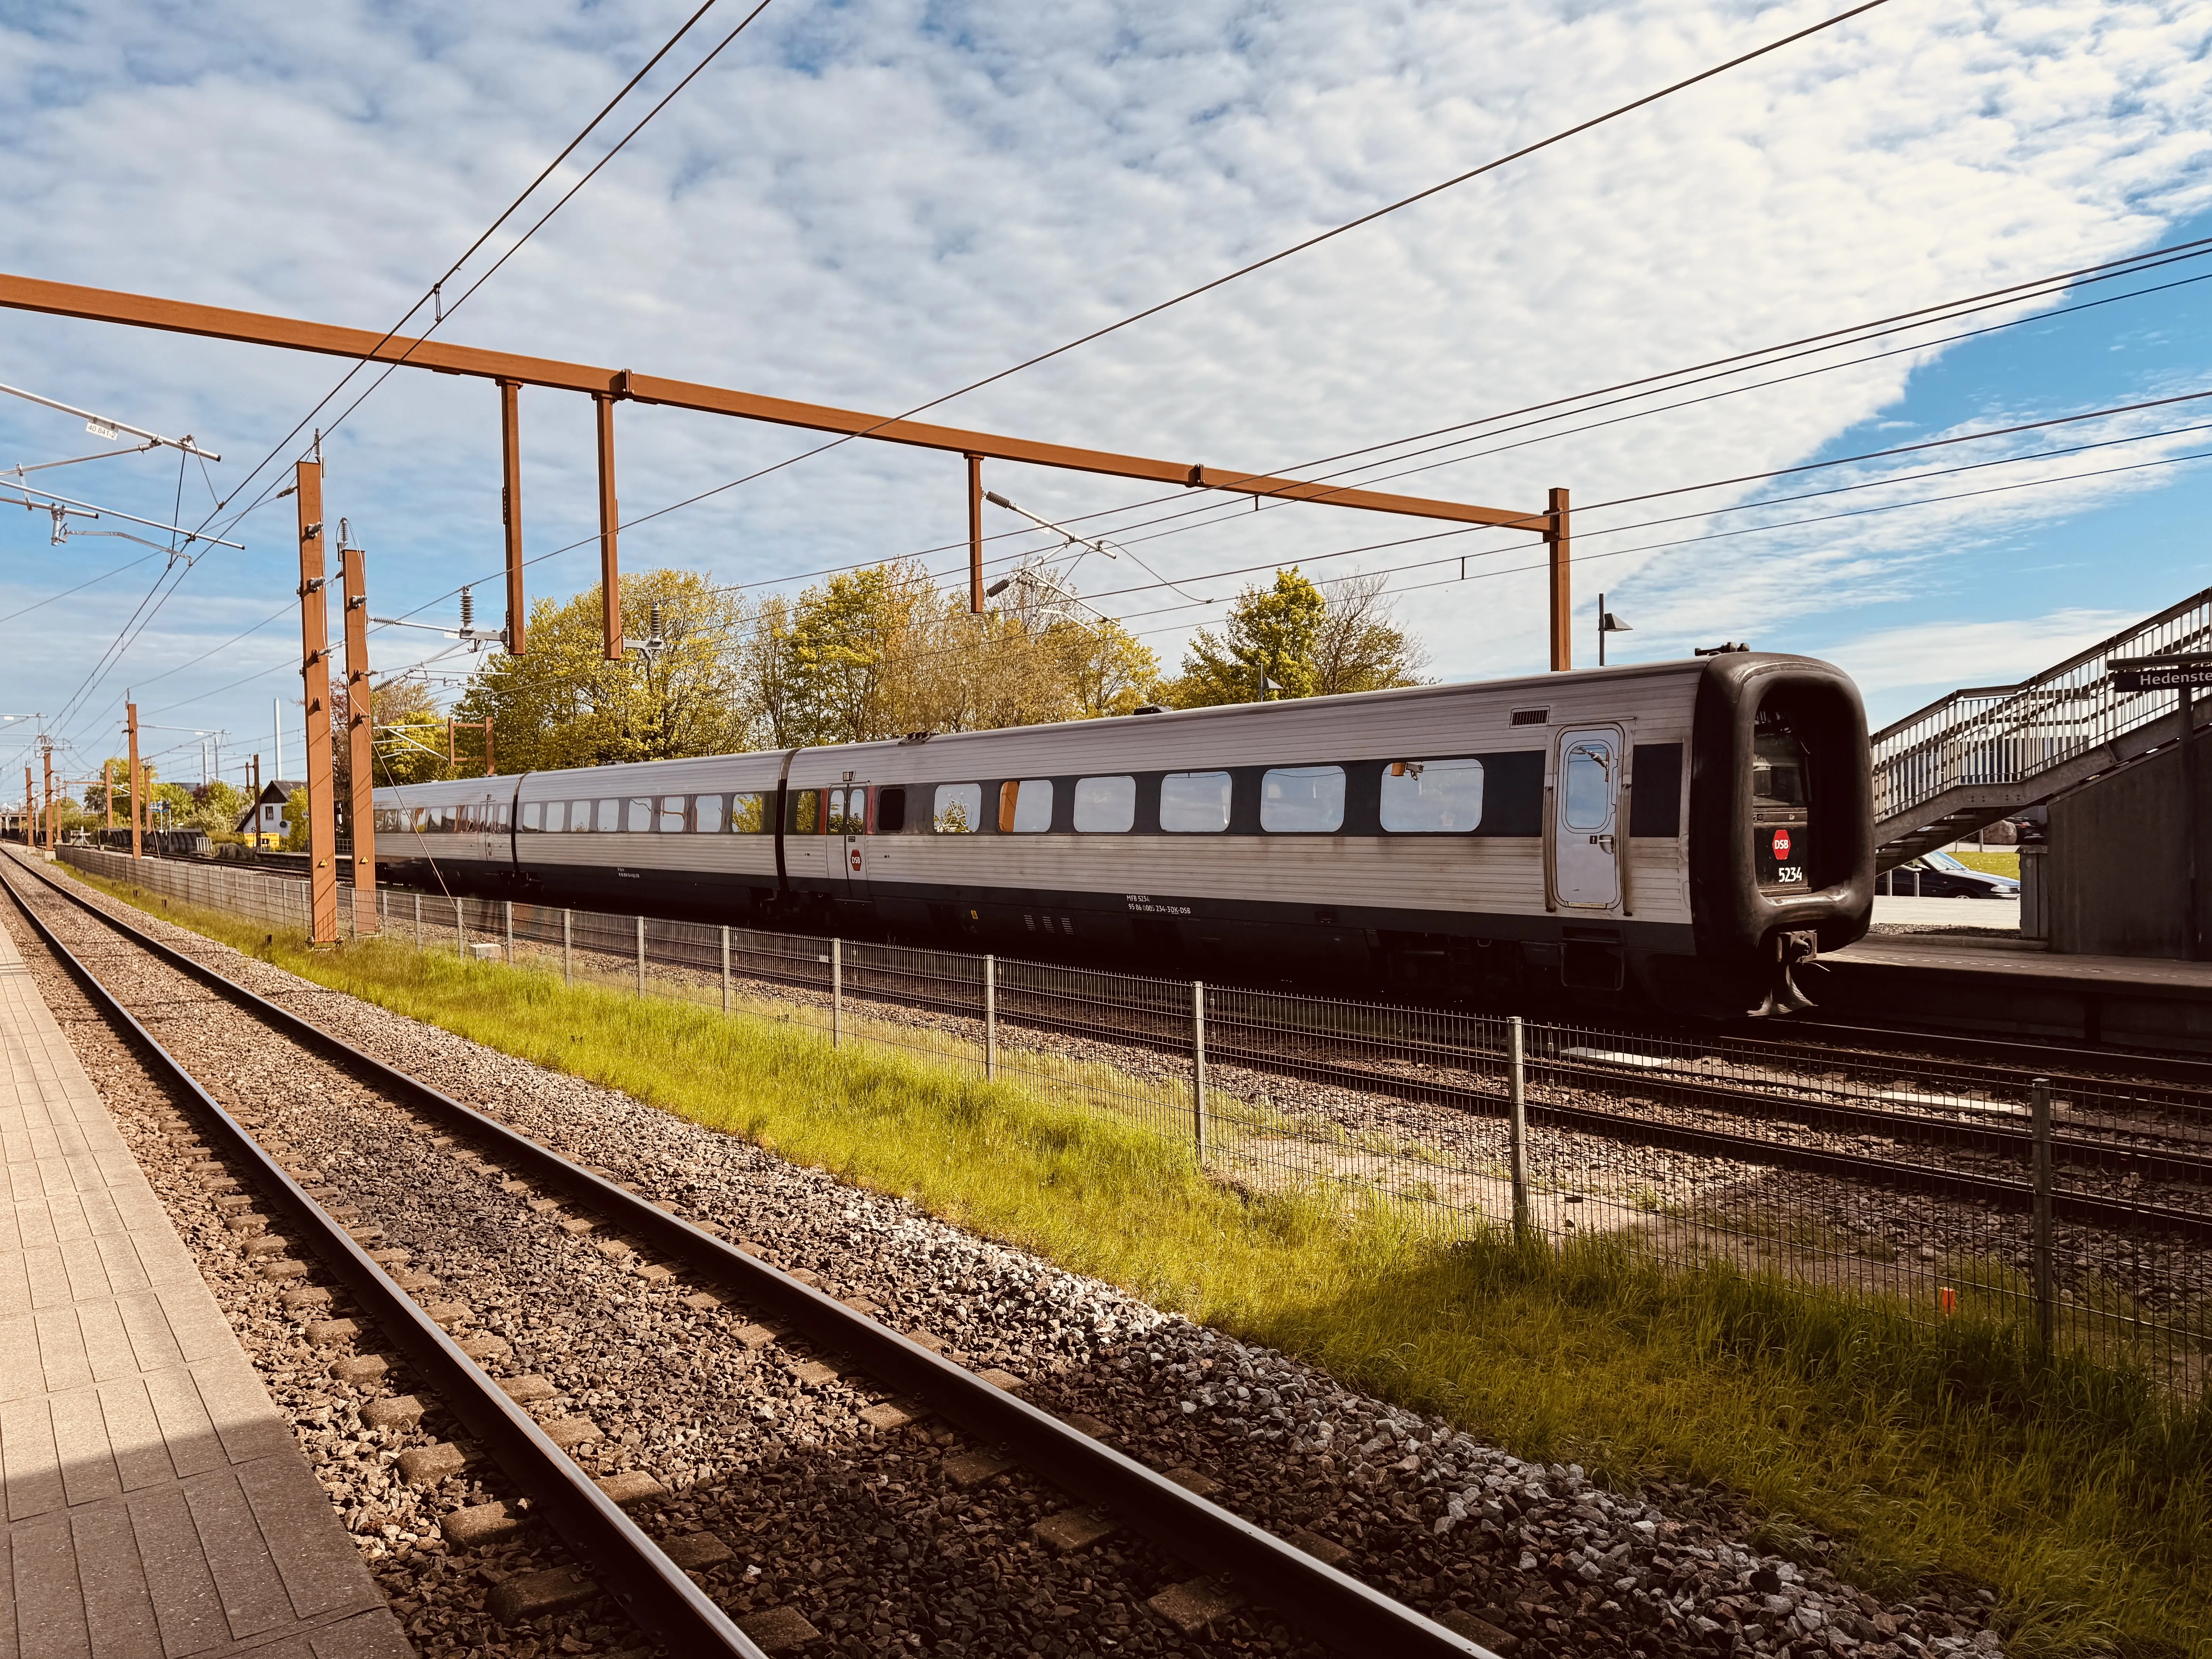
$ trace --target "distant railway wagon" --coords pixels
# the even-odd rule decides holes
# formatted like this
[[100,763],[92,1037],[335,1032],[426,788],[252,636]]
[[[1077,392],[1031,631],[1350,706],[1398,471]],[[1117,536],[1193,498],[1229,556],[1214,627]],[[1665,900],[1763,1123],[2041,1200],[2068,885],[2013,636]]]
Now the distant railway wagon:
[[1869,745],[1860,697],[1840,670],[1808,658],[1737,652],[1687,661],[879,742],[545,772],[377,790],[377,859],[395,878],[531,899],[1128,964],[1146,970],[1428,994],[1640,998],[1675,1011],[1725,1016],[1800,1005],[1792,967],[1864,934],[1874,891]]

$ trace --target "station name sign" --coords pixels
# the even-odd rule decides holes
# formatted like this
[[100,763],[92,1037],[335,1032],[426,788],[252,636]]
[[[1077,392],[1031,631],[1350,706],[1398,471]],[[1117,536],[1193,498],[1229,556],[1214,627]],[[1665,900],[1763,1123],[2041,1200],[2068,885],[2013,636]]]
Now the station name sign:
[[2149,656],[2124,659],[2113,659],[2110,663],[2115,690],[2124,693],[2176,690],[2197,690],[2212,688],[2212,653]]

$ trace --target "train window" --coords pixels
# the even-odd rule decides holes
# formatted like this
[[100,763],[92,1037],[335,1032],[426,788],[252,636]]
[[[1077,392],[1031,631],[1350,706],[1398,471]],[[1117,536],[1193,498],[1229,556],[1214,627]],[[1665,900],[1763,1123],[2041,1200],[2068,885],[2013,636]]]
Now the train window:
[[789,819],[786,833],[803,836],[818,833],[821,819],[822,792],[818,790],[798,790],[790,793]]
[[765,797],[758,793],[747,792],[732,796],[728,823],[729,832],[742,834],[768,834],[772,827]]
[[1275,769],[1265,772],[1262,781],[1261,814],[1262,830],[1273,833],[1332,833],[1342,828],[1345,813],[1346,784],[1342,767],[1330,766]]
[[681,795],[669,795],[659,798],[659,810],[657,828],[660,833],[684,833],[686,828],[688,798]]
[[718,793],[696,797],[693,828],[697,833],[719,833],[722,828],[725,803],[725,798]]
[[1230,775],[1227,772],[1170,773],[1162,779],[1160,803],[1160,829],[1167,833],[1218,833],[1225,831],[1229,825],[1231,787]]
[[593,825],[596,831],[603,833],[615,832],[621,828],[621,801],[617,799],[602,799],[598,801]]
[[521,817],[521,829],[526,831],[538,831],[543,828],[543,805],[539,803],[532,802],[523,804]]
[[630,832],[650,832],[655,828],[656,798],[628,798],[621,828]]
[[1131,775],[1079,778],[1075,786],[1073,805],[1073,827],[1079,833],[1126,833],[1133,827],[1135,803],[1135,780]]
[[1613,745],[1602,737],[1574,740],[1563,755],[1565,805],[1563,821],[1565,829],[1576,831],[1603,831],[1609,826],[1614,808],[1612,775],[1614,756]]
[[939,785],[934,794],[933,827],[939,834],[967,834],[975,832],[982,823],[981,785],[975,783]]
[[500,803],[497,808],[497,824],[500,829],[506,830],[512,826],[513,819],[513,802]]
[[1785,729],[1755,731],[1753,769],[1753,791],[1757,806],[1802,806],[1805,805],[1803,750],[1797,738]]
[[1384,769],[1381,789],[1381,824],[1386,831],[1395,833],[1465,833],[1480,826],[1484,800],[1484,768],[1480,760],[1468,757],[1393,763]]
[[887,787],[878,790],[874,829],[876,833],[892,835],[902,833],[906,827],[906,790],[901,787]]
[[1054,794],[1053,783],[1048,780],[1009,781],[1001,784],[999,813],[999,830],[1003,833],[1027,834],[1048,832],[1051,823]]

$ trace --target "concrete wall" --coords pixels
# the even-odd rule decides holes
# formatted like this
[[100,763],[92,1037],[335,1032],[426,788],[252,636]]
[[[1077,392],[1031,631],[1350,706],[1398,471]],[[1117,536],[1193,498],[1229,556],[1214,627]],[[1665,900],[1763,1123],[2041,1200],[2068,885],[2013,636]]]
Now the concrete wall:
[[[2190,955],[2179,752],[2169,748],[2051,801],[2048,809],[2048,849],[2042,873],[2050,950],[2063,953],[2185,958]],[[2200,929],[2212,939],[2212,927],[2204,925],[2212,893],[2212,741],[2201,732],[2197,739],[2196,791]]]

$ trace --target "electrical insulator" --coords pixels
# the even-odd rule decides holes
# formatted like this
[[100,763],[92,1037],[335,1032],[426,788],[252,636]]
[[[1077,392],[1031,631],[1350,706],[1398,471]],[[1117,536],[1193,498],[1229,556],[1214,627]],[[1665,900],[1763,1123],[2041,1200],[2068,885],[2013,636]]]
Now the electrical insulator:
[[473,605],[472,589],[465,586],[460,591],[460,626],[464,632],[473,628]]

